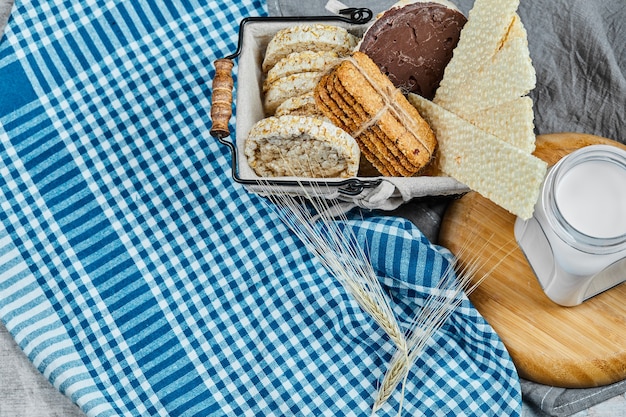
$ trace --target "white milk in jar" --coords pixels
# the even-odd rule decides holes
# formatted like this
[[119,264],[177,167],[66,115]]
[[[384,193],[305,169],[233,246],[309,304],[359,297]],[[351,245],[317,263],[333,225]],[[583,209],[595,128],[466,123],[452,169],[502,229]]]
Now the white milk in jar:
[[532,218],[525,221],[517,219],[515,226],[515,236],[547,296],[559,304],[573,306],[626,280],[626,151],[607,145],[593,145],[578,150],[563,158],[548,171]]
[[617,164],[594,160],[579,163],[564,174],[557,185],[555,192],[555,201],[564,219],[575,229],[587,235],[599,238],[610,238],[626,234],[626,171]]

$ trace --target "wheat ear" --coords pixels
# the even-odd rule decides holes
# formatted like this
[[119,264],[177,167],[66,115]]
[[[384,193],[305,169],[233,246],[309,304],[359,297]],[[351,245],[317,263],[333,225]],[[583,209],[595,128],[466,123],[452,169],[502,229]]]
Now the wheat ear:
[[346,213],[340,209],[338,202],[321,197],[323,191],[317,183],[308,188],[300,183],[300,190],[306,201],[301,201],[297,197],[290,195],[279,187],[273,187],[265,181],[260,181],[268,200],[273,203],[269,206],[276,211],[279,217],[317,258],[330,274],[335,277],[366,313],[370,315],[373,319],[387,335],[400,352],[406,352],[407,348],[406,338],[390,305],[388,296],[383,289],[377,276],[363,249],[359,244],[353,230],[348,227],[342,228],[339,223],[347,221]]
[[[427,298],[424,305],[420,310],[412,323],[407,342],[408,349],[406,354],[396,352],[393,356],[387,371],[379,388],[375,402],[372,408],[373,413],[379,410],[390,397],[399,383],[406,380],[410,368],[426,346],[432,335],[445,323],[448,318],[462,302],[464,293],[470,295],[516,247],[512,247],[488,272],[478,276],[480,269],[491,257],[496,256],[495,252],[483,263],[477,258],[470,261],[455,273],[458,266],[457,258],[449,264],[433,292]],[[403,390],[398,415],[401,415],[402,402],[404,395]]]

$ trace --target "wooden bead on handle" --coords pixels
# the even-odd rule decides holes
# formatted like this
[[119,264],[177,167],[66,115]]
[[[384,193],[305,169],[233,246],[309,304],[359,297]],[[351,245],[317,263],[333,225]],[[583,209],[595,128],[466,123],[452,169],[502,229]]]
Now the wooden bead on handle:
[[223,58],[218,59],[214,62],[216,70],[213,85],[212,104],[211,113],[212,125],[210,133],[213,137],[223,138],[230,135],[228,124],[232,114],[233,80],[232,74],[233,60]]

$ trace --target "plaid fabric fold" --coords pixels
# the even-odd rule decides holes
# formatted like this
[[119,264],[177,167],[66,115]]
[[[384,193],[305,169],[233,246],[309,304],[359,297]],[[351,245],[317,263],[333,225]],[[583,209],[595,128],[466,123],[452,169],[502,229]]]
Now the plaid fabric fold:
[[[0,46],[0,318],[36,367],[90,416],[327,415],[369,415],[379,381],[393,352],[393,345],[315,258],[305,250],[260,198],[247,192],[230,178],[230,154],[208,134],[213,59],[235,52],[239,22],[246,16],[267,14],[264,2],[131,1],[17,2]],[[521,406],[518,378],[508,354],[492,330],[466,300],[430,343],[412,371],[405,391],[405,415],[519,415]],[[355,229],[367,234],[377,265],[390,277],[384,284],[410,307],[437,280],[448,254],[429,243],[409,221],[374,215],[353,222]],[[400,390],[379,415],[396,415]]]

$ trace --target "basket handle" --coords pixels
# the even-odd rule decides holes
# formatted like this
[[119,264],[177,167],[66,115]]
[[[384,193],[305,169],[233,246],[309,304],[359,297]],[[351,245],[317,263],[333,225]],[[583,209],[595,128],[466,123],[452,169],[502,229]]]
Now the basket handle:
[[211,112],[212,126],[209,133],[214,137],[221,139],[230,135],[229,122],[232,115],[233,89],[233,85],[232,69],[234,64],[231,58],[221,58],[214,61],[216,71],[213,81],[213,89]]

